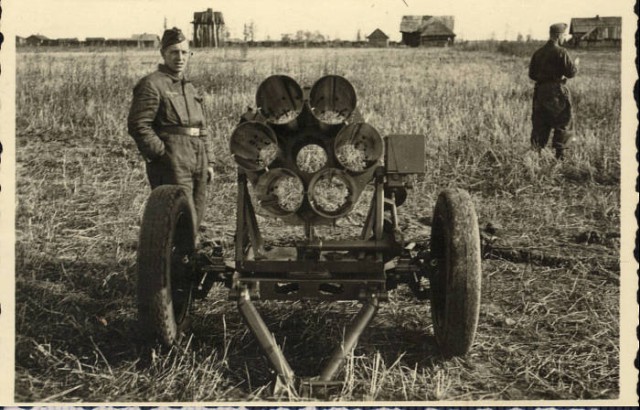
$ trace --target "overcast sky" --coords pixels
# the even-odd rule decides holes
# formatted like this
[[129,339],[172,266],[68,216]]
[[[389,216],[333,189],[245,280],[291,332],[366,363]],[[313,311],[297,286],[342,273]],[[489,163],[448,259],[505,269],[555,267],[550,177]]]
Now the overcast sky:
[[146,32],[162,34],[165,17],[169,26],[177,26],[191,34],[193,13],[211,8],[222,12],[232,37],[242,38],[243,24],[253,21],[256,28],[256,40],[280,39],[282,33],[294,33],[298,30],[319,31],[333,39],[354,40],[359,28],[364,36],[379,28],[394,41],[400,40],[399,26],[402,15],[455,15],[455,31],[460,39],[515,39],[518,33],[540,39],[546,38],[549,24],[562,21],[569,23],[571,17],[628,16],[633,12],[633,0],[457,0],[449,2],[444,0],[175,0],[14,0],[3,4],[4,17],[10,17],[17,35],[26,36],[38,33],[52,38],[63,37],[129,37],[133,34]]

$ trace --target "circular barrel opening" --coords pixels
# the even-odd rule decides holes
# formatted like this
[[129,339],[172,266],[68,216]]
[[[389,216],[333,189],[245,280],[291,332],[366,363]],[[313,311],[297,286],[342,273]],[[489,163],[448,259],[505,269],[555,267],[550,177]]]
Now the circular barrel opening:
[[265,117],[268,122],[275,124],[286,124],[296,119],[302,110],[304,102],[302,89],[298,83],[290,77],[283,75],[273,75],[266,79],[259,85],[256,96],[256,104],[261,114]]
[[334,150],[338,163],[350,172],[361,172],[375,165],[377,161],[381,159],[383,154],[383,142],[382,138],[375,128],[365,123],[353,123],[343,128],[336,137],[334,145]]
[[251,121],[240,124],[236,127],[233,132],[230,139],[230,150],[237,164],[246,170],[255,171],[264,169],[278,156],[278,147],[276,135],[270,127],[264,123]]
[[315,173],[324,167],[327,162],[327,155],[324,149],[320,145],[314,144],[308,144],[301,148],[296,156],[296,164],[299,170],[308,173]]
[[255,191],[259,206],[273,216],[280,217],[291,215],[299,209],[304,199],[304,186],[302,180],[293,172],[284,168],[277,168],[267,172],[258,179]]
[[329,168],[319,172],[314,176],[310,182],[308,191],[310,207],[319,215],[328,218],[336,218],[344,216],[348,214],[356,203],[356,186],[354,180],[347,174],[344,171],[333,168]]
[[321,78],[314,83],[310,91],[309,98],[309,104],[313,115],[320,121],[327,124],[339,124],[344,122],[352,113],[356,109],[357,99],[355,90],[349,81],[340,76],[334,75],[328,75]]

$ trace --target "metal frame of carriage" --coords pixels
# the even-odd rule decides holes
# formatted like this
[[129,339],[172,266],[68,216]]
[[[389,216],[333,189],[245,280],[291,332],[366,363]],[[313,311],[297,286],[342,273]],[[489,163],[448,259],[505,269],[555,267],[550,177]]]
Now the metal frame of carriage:
[[[271,76],[260,85],[256,99],[258,109],[245,112],[232,137],[231,151],[238,163],[235,248],[235,262],[225,261],[221,246],[213,244],[197,249],[193,208],[184,190],[172,185],[157,187],[148,200],[141,228],[138,256],[138,295],[139,317],[146,339],[158,339],[167,346],[179,341],[193,299],[204,299],[214,283],[223,282],[229,289],[229,299],[236,301],[238,309],[276,374],[276,390],[310,391],[333,384],[341,365],[392,290],[401,284],[407,285],[419,301],[430,300],[436,340],[442,354],[447,357],[467,354],[474,340],[479,315],[481,270],[480,259],[480,239],[475,211],[468,192],[458,189],[446,189],[439,194],[433,213],[431,238],[428,247],[404,242],[398,223],[398,209],[405,201],[411,175],[424,173],[425,162],[424,135],[391,135],[380,139],[384,145],[384,158],[380,157],[381,148],[377,147],[365,170],[353,174],[352,190],[361,191],[367,185],[373,185],[372,199],[359,238],[347,240],[323,240],[315,235],[315,226],[329,224],[351,211],[352,203],[333,214],[316,210],[311,192],[314,176],[296,169],[294,157],[306,143],[320,144],[328,153],[328,168],[340,168],[333,147],[351,124],[363,124],[362,117],[355,106],[355,91],[346,79],[336,76],[324,76],[310,88],[301,88],[288,76]],[[274,300],[310,300],[355,300],[362,304],[360,311],[354,316],[344,335],[317,376],[305,380],[297,378],[253,301]],[[304,199],[294,212],[271,212],[287,222],[300,225],[304,231],[304,239],[288,246],[273,246],[264,242],[254,208],[266,203],[250,193],[249,186],[262,186],[270,169],[292,169],[300,174],[305,187]],[[270,139],[280,147],[278,157],[267,166],[259,165],[259,137]],[[345,120],[337,124],[328,124],[316,118],[318,110],[345,111]],[[357,134],[365,143],[378,144],[374,131],[356,127],[349,138]],[[282,125],[271,121],[277,114],[296,109],[296,118]],[[273,193],[263,187],[263,198]]]

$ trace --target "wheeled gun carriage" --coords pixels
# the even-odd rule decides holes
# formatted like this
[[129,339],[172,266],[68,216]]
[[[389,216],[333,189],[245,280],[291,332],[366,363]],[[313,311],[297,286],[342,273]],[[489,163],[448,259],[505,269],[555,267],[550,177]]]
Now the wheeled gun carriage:
[[[244,112],[230,139],[230,150],[237,164],[237,208],[235,242],[235,264],[224,260],[221,246],[212,244],[196,249],[196,233],[193,207],[185,192],[177,186],[161,186],[153,191],[146,206],[141,229],[138,256],[138,287],[139,319],[148,336],[170,345],[179,339],[193,300],[205,297],[214,283],[223,282],[276,373],[278,383],[294,387],[298,381],[307,386],[331,384],[342,363],[391,290],[402,284],[408,285],[419,301],[430,299],[435,338],[443,356],[448,357],[467,354],[474,339],[479,314],[481,269],[479,233],[476,214],[468,193],[458,189],[447,189],[439,194],[433,214],[430,245],[421,247],[405,243],[399,230],[397,209],[406,199],[411,175],[425,173],[425,137],[421,135],[390,135],[382,138],[376,129],[362,120],[353,86],[343,77],[332,75],[322,77],[310,87],[301,88],[290,76],[274,75],[261,82],[256,95],[257,109]],[[298,380],[252,301],[308,299],[329,301],[352,300],[361,302],[362,306],[318,376],[308,380]],[[317,237],[316,227],[331,224],[352,211],[365,187],[373,185],[370,205],[359,238],[347,240],[327,240]],[[290,246],[275,246],[264,242],[255,213],[270,215],[302,228],[305,237]]]

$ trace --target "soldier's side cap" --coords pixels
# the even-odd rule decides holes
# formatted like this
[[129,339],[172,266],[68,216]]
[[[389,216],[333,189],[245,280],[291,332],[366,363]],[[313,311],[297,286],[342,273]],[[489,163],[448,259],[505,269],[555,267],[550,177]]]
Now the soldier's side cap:
[[161,46],[163,49],[172,45],[180,43],[186,39],[186,38],[182,32],[179,28],[173,27],[173,28],[165,30],[162,37],[161,42]]
[[564,23],[557,23],[550,26],[550,33],[559,34],[561,34],[565,32],[568,26]]

